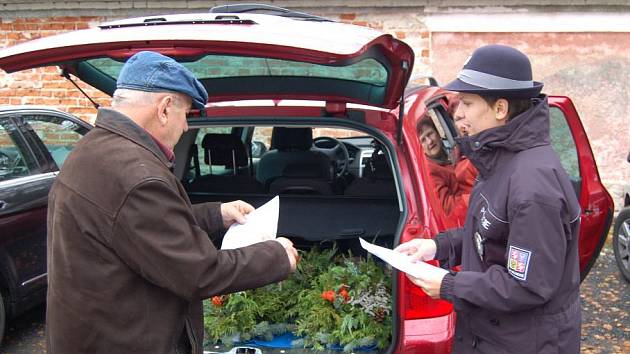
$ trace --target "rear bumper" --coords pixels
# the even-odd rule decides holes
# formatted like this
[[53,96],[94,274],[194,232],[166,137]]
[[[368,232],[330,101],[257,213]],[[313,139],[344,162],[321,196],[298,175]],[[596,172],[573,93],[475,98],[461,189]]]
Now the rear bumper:
[[455,329],[455,313],[451,312],[449,315],[432,318],[413,320],[405,320],[403,326],[403,331],[402,342],[400,347],[398,353],[450,353]]

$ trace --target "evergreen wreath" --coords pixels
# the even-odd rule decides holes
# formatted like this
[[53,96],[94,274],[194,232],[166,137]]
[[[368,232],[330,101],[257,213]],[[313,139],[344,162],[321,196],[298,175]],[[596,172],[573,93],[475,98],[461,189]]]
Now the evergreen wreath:
[[379,265],[369,256],[364,258],[348,255],[336,255],[338,249],[321,250],[315,247],[307,252],[301,252],[302,256],[295,273],[286,280],[260,288],[212,298],[204,301],[204,325],[208,342],[233,346],[235,342],[244,342],[256,338],[269,341],[275,336],[290,332],[301,338],[292,343],[292,347],[307,347],[317,350],[332,349],[342,347],[346,353],[360,348],[384,348],[389,344],[392,326],[391,315],[391,271]]

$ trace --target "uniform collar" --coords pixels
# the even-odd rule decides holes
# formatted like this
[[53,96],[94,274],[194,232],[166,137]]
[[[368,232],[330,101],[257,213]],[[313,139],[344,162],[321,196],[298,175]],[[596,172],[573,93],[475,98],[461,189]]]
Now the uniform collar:
[[505,125],[485,130],[475,135],[457,138],[457,142],[460,146],[462,154],[468,157],[478,170],[482,177],[491,173],[496,166],[498,157],[502,152],[510,152],[514,153],[538,146],[549,145],[550,141],[549,132],[549,109],[546,95],[542,95],[532,100],[532,107],[528,110],[509,120]]
[[[170,160],[167,152],[173,152],[163,145],[149,134],[146,130],[138,125],[127,116],[113,109],[107,108],[99,108],[96,119],[95,126],[99,127],[121,136],[135,143],[151,152],[169,169],[173,169],[173,161]],[[162,147],[166,149],[165,151]]]

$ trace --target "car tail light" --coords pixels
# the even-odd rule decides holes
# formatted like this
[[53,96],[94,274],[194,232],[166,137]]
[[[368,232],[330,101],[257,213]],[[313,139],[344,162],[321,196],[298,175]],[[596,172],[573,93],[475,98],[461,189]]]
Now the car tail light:
[[[443,300],[436,300],[427,295],[422,289],[411,282],[404,273],[399,272],[399,288],[401,313],[404,320],[428,318],[449,315],[453,310],[451,303]],[[429,263],[438,266],[437,261],[429,261]]]

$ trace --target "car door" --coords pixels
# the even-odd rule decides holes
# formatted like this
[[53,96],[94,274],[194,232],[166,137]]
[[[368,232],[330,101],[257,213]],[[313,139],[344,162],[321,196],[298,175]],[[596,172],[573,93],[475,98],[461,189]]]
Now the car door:
[[579,249],[580,265],[582,280],[586,275],[596,260],[605,241],[611,224],[614,207],[611,197],[601,182],[595,160],[589,141],[574,105],[568,97],[558,96],[549,96],[550,112],[550,132],[552,145],[558,154],[579,198],[582,211],[581,215]]
[[[44,162],[37,158],[24,136],[24,132],[18,123],[18,115],[0,116],[0,231],[0,264],[5,301],[20,309],[19,303],[39,290],[44,290],[46,282],[45,274],[46,218],[47,194],[56,174],[47,169]],[[45,291],[40,291],[39,302],[43,301]]]
[[3,120],[6,127],[5,131],[7,136],[4,140],[8,147],[12,141],[15,146],[14,150],[20,153],[28,168],[28,176],[25,168],[20,171],[27,176],[17,176],[4,182],[4,187],[0,188],[0,198],[6,205],[0,210],[1,226],[4,243],[4,256],[10,266],[17,301],[36,302],[43,297],[46,283],[46,214],[48,193],[56,176],[66,157],[83,135],[89,131],[89,125],[75,118],[58,112],[41,110],[25,110],[19,112],[15,112]]

